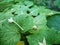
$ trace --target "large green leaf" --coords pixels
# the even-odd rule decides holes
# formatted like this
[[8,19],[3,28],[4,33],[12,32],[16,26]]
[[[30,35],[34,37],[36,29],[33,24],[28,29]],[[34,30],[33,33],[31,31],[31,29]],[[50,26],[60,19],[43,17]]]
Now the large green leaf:
[[53,15],[55,16],[51,16],[47,18],[47,26],[51,28],[54,28],[58,31],[60,31],[60,15]]
[[13,10],[14,11],[16,12],[14,13],[19,15],[27,13],[28,7],[24,5],[20,5],[18,4],[13,7],[15,8],[12,8]]
[[42,42],[43,41],[43,37],[44,38],[47,36],[46,31],[48,30],[42,29],[44,30],[39,30],[38,33],[27,36],[27,37],[29,44],[30,45],[38,45],[38,42]]
[[53,29],[48,29],[47,31],[47,35],[46,40],[48,44],[55,44],[56,39],[57,35],[57,31],[56,30],[52,28]]
[[44,14],[48,16],[49,16],[60,13],[60,12],[55,11],[45,8],[47,7],[42,6],[38,7],[40,8],[39,11],[40,14]]
[[47,19],[46,21],[46,16],[43,14],[40,15],[34,18],[34,24],[38,26],[45,25],[46,25]]
[[[51,16],[47,18],[47,25],[49,28],[53,28],[55,29],[50,31],[52,32],[48,31],[51,33],[47,33],[51,35],[49,38],[49,39],[46,40],[52,39],[50,40],[52,44],[52,42],[55,44],[59,44],[60,40],[59,41],[60,37],[60,21],[59,23],[60,19],[60,15],[53,15],[55,16]],[[53,37],[54,37],[54,38],[53,39]]]
[[9,23],[7,19],[5,21],[0,24],[0,45],[16,45],[19,40],[20,42],[20,38],[21,38],[19,31],[20,32],[18,27],[13,23]]
[[14,15],[14,16],[19,15],[27,14],[27,12],[29,8],[23,4],[19,5],[21,4],[17,4],[12,6],[14,7],[12,8],[7,12],[9,12]]
[[55,44],[60,44],[60,32],[57,32],[56,34],[57,36],[55,38]]
[[43,40],[43,38],[47,36],[46,33],[47,29],[46,24],[46,19],[45,15],[40,15],[34,18],[34,25],[38,28],[35,30],[33,29],[29,32],[34,34],[27,36],[28,41],[30,45],[38,45],[38,42],[42,42]]
[[[43,28],[46,29],[46,25],[47,21],[46,19],[46,15],[41,15],[43,14],[39,15],[38,16],[34,18],[33,23],[34,23],[31,31],[30,29],[30,33],[31,32],[34,33],[32,32],[37,33],[38,33],[40,29],[41,31]],[[36,31],[37,31],[38,32],[36,32]]]
[[8,2],[0,2],[0,12],[1,12],[8,8],[9,9],[15,4],[12,2],[6,3]]
[[33,17],[29,15],[17,15],[14,19],[18,24],[19,25],[23,28],[23,32],[25,32],[31,29],[32,29],[33,25]]
[[[17,4],[13,6],[12,11],[15,12],[15,14],[17,14],[17,15],[21,15],[21,14],[30,14],[30,15],[36,16],[39,15],[39,9],[38,6],[35,5],[33,6],[33,4],[30,5],[30,4],[26,4],[27,2],[25,1],[24,3],[25,3],[25,4],[21,4],[21,5],[20,4]],[[29,2],[29,1],[28,1]],[[31,3],[32,3],[32,2]]]

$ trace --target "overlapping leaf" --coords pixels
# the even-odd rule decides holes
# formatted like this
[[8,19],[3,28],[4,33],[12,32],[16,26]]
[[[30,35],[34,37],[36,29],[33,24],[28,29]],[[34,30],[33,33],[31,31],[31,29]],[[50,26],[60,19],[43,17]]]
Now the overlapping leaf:
[[41,14],[44,14],[48,16],[49,16],[60,13],[60,12],[55,11],[48,9],[43,6],[41,6],[39,10],[40,15]]
[[40,14],[38,14],[39,12],[39,8],[37,6],[33,6],[33,7],[29,9],[30,15],[36,16]]
[[[29,36],[27,36],[28,41],[30,45],[38,45],[39,40],[41,43],[43,39],[43,38],[47,36],[46,33],[47,30],[46,25],[46,19],[45,15],[41,15],[37,16],[34,20],[34,25],[38,26],[37,27],[37,29],[36,30],[32,29],[31,33],[32,31],[33,34]],[[34,31],[33,32],[33,30],[34,30]],[[31,40],[32,40],[32,41],[31,42]]]
[[7,19],[3,22],[2,23],[1,25],[0,23],[1,28],[0,26],[0,45],[16,45],[18,41],[19,41],[21,37],[19,32],[19,28],[15,25],[13,24],[15,23],[9,23]]
[[57,36],[55,38],[55,44],[59,44],[60,42],[60,32],[57,32]]
[[60,21],[59,23],[60,19],[60,15],[57,15],[49,17],[46,19],[48,20],[47,23],[48,27],[53,28],[54,28],[58,31],[60,31]]
[[29,15],[19,15],[15,17],[14,20],[24,29],[23,32],[25,32],[29,30],[33,27],[33,17]]

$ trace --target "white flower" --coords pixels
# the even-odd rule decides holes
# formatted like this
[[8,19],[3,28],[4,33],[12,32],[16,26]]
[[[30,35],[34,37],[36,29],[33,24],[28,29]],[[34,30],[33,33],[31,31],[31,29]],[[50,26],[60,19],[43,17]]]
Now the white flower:
[[24,30],[18,23],[14,21],[12,17],[9,19],[8,20],[9,23],[13,23],[17,25],[21,30]]
[[14,22],[13,18],[9,18],[11,19],[7,19],[9,20],[7,21],[11,23]]
[[39,45],[46,45],[46,41],[44,37],[42,44],[41,42],[38,42]]
[[38,43],[39,45],[43,45],[43,43],[39,42]]
[[46,45],[46,39],[44,37],[43,42],[43,44]]
[[38,27],[35,25],[33,27],[34,30],[37,30]]

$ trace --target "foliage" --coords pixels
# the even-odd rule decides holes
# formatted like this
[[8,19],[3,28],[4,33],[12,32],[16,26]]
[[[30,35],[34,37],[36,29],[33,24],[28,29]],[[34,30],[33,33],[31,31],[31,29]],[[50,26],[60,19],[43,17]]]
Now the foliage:
[[60,4],[59,6],[60,2],[60,0],[56,0],[54,3],[54,5],[58,6],[60,9]]
[[[44,38],[46,41],[46,45],[60,44],[60,12],[58,11],[49,9],[48,7],[50,7],[49,2],[51,0],[1,0],[0,3],[0,45],[40,45],[40,41],[41,42],[45,43],[43,41]],[[54,3],[54,5],[58,6],[60,8],[59,2],[60,2],[59,0],[55,0]]]

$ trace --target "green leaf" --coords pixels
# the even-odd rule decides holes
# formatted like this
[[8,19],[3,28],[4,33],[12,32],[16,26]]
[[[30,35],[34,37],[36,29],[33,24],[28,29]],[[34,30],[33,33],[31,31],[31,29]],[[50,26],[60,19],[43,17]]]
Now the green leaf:
[[55,11],[45,8],[47,7],[42,6],[38,8],[41,8],[39,10],[39,14],[45,14],[47,16],[52,16],[52,15],[60,13],[60,12]]
[[[38,6],[34,5],[36,6],[30,7],[33,5],[20,4],[22,5],[17,4],[16,5],[15,4],[11,10],[14,12],[16,13],[14,14],[20,15],[25,14],[29,14],[35,16],[39,15],[39,10]],[[25,3],[27,3],[26,0]],[[25,5],[26,5],[26,6],[25,7]]]
[[43,3],[47,0],[30,0],[33,1],[35,4],[40,5],[45,5],[45,3]]
[[9,12],[4,12],[6,13],[3,12],[1,13],[0,14],[0,24],[4,22],[5,20],[11,18],[9,17],[13,17],[13,15]]
[[[46,29],[47,25],[46,27],[47,20],[46,19],[46,15],[42,15],[42,14],[34,18],[33,22],[34,24],[32,28],[33,29],[29,31],[32,33],[38,33],[40,29],[41,30]],[[34,29],[35,28],[37,29]]]
[[0,2],[0,12],[1,12],[8,8],[9,9],[15,4],[12,2]]
[[16,14],[26,14],[28,9],[28,7],[24,5],[19,6],[22,8],[18,8],[18,11],[17,9]]
[[0,21],[4,19],[4,17],[3,13],[0,13]]
[[59,44],[60,42],[60,32],[55,33],[58,35],[55,37],[55,44]]
[[24,1],[25,5],[29,7],[33,6],[33,2],[31,1]]
[[55,16],[51,16],[47,18],[47,26],[50,28],[54,28],[58,31],[60,31],[60,15],[53,15]]
[[14,18],[15,22],[16,22],[24,29],[23,32],[25,32],[31,29],[32,29],[33,25],[33,17],[29,15],[18,15]]
[[55,44],[56,39],[57,35],[57,29],[56,31],[53,27],[52,29],[48,29],[47,31],[47,35],[46,39],[47,43],[53,45],[51,44]]
[[47,30],[46,23],[46,19],[45,15],[40,15],[34,18],[34,25],[38,26],[37,27],[37,29],[35,31],[34,29],[30,30],[30,33],[34,33],[31,35],[27,36],[28,41],[30,45],[38,45],[39,40],[41,43],[43,39],[43,38],[47,36],[46,32]]
[[9,23],[7,19],[3,22],[2,23],[1,25],[0,23],[1,28],[0,26],[0,45],[16,45],[19,40],[20,42],[21,35],[20,37],[19,28],[13,23]]
[[[52,39],[52,40],[50,40],[51,41],[51,43],[53,42],[54,44],[59,44],[60,41],[59,39],[60,39],[60,33],[59,33],[60,32],[60,22],[59,21],[60,21],[60,15],[54,15],[47,18],[47,25],[49,28],[54,28],[54,30],[51,30],[51,32],[49,34],[51,35],[48,40],[50,39]],[[56,30],[56,31],[55,30]],[[54,31],[55,31],[55,32]],[[54,38],[53,38],[54,37]]]
[[27,37],[29,44],[30,45],[38,45],[38,42],[42,42],[43,41],[43,37],[44,38],[47,36],[46,31],[44,28],[43,30],[39,30],[37,34],[33,34],[28,36]]
[[34,18],[34,24],[38,26],[45,25],[46,25],[47,19],[46,21],[46,16],[43,14],[40,15]]
[[59,7],[60,9],[60,4],[59,6],[60,2],[60,0],[55,0],[54,3],[54,5]]
[[35,6],[29,9],[30,15],[37,16],[39,12],[39,8],[35,5]]
[[12,9],[9,11],[15,14],[16,15],[20,15],[27,14],[27,12],[29,8],[23,4],[19,5],[21,4],[18,4],[14,5]]

